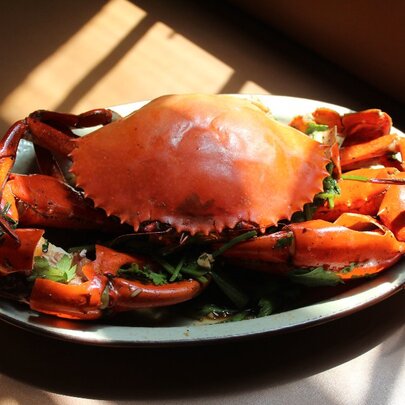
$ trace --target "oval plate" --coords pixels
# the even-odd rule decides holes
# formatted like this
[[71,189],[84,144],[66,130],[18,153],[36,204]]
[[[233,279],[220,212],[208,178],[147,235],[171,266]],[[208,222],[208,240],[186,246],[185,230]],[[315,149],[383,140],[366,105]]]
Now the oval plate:
[[[199,323],[164,310],[151,313],[146,312],[104,320],[89,322],[79,322],[59,319],[37,313],[20,304],[0,300],[0,318],[7,322],[33,332],[79,343],[121,347],[126,346],[136,347],[194,344],[202,344],[232,339],[239,339],[269,334],[281,333],[312,326],[339,318],[351,314],[385,299],[404,288],[405,284],[405,262],[403,258],[398,264],[378,276],[327,300],[311,305],[261,318],[230,323],[210,324]],[[276,119],[287,122],[295,115],[309,113],[321,106],[333,108],[340,113],[350,112],[347,108],[313,100],[280,96],[241,96],[257,100],[268,107]],[[32,149],[30,143],[24,142],[21,146],[16,171],[23,171],[29,166],[32,158]],[[111,108],[122,115],[126,115],[139,108],[147,102],[139,102]]]

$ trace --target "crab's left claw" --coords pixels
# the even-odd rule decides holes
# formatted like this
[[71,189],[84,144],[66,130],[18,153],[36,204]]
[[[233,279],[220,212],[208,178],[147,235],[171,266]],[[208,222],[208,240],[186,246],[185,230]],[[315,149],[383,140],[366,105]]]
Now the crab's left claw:
[[135,263],[142,266],[148,263],[145,259],[136,257],[115,251],[100,245],[96,245],[96,257],[95,265],[99,272],[109,277],[109,290],[110,302],[109,306],[113,312],[126,311],[133,309],[168,306],[183,302],[192,299],[201,292],[207,285],[195,280],[191,279],[184,280],[158,285],[151,283],[147,283],[132,279],[128,279],[118,276],[118,270],[123,266]]

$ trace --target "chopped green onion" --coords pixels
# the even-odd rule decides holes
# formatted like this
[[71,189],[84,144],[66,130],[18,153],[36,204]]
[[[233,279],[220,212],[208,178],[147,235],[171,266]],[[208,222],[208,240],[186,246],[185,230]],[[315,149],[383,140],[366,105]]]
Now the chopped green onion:
[[320,124],[318,124],[314,122],[309,122],[306,130],[306,134],[309,135],[314,133],[315,132],[322,132],[327,130],[330,128],[326,125]]
[[156,261],[171,275],[175,274],[176,270],[172,265],[165,260],[157,256],[153,258]]
[[405,185],[405,179],[401,178],[368,178],[363,176],[353,175],[342,175],[342,179],[347,180],[359,181],[372,183],[377,184],[388,184]]
[[215,258],[223,253],[235,245],[243,241],[245,241],[254,237],[258,235],[256,231],[250,231],[237,236],[226,243],[225,243],[218,249],[212,253],[213,258]]
[[180,273],[185,261],[185,256],[183,256],[180,260],[175,269],[174,272],[171,276],[169,280],[170,282],[174,282],[175,280],[179,278]]
[[368,182],[370,179],[364,176],[354,175],[342,175],[341,178],[345,180],[352,180],[357,181]]
[[249,300],[248,296],[222,274],[218,272],[211,272],[212,277],[215,282],[228,298],[233,302],[236,307],[240,309],[245,308]]

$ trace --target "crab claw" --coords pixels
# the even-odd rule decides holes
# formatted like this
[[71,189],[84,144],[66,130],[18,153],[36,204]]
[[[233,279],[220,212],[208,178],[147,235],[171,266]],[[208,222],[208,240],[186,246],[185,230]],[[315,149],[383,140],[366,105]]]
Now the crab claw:
[[80,271],[82,280],[67,284],[43,278],[36,278],[29,301],[31,309],[44,313],[66,318],[84,320],[98,319],[103,315],[105,310],[113,312],[127,311],[141,308],[160,307],[176,304],[191,299],[204,289],[206,285],[194,280],[186,280],[160,285],[119,277],[119,269],[126,265],[153,266],[150,261],[118,252],[103,246],[96,245],[96,258],[92,263],[85,258]]
[[93,262],[89,262],[82,267],[82,273],[87,280],[79,284],[65,284],[55,281],[43,278],[36,278],[29,301],[31,309],[35,310],[39,312],[54,315],[63,318],[86,320],[97,319],[101,317],[103,305],[102,298],[107,282],[107,277],[100,274],[95,271]]
[[110,301],[109,306],[113,312],[126,311],[131,309],[157,307],[172,305],[191,299],[200,293],[207,286],[195,280],[189,279],[161,285],[157,285],[150,283],[146,283],[136,280],[127,279],[117,276],[118,270],[123,266],[135,263],[141,266],[147,265],[151,266],[150,261],[121,253],[97,244],[95,266],[100,273],[108,276],[110,281],[109,288],[109,297]]
[[399,260],[405,252],[405,244],[397,240],[390,230],[371,217],[359,214],[345,213],[340,216],[333,224],[322,220],[316,220],[288,225],[288,228],[294,233],[294,238],[292,262],[296,267],[315,267],[322,266],[335,273],[342,279],[347,279],[368,276],[379,272],[391,266]]
[[265,270],[272,272],[287,274],[293,268],[309,268],[322,267],[326,270],[334,272],[340,279],[347,279],[368,276],[381,271],[391,266],[400,259],[405,252],[405,243],[398,241],[390,230],[368,215],[344,213],[333,223],[322,220],[314,220],[288,225],[280,232],[240,243],[224,253],[224,257],[237,258],[241,254],[250,260],[261,262],[270,262],[276,265],[258,266]]

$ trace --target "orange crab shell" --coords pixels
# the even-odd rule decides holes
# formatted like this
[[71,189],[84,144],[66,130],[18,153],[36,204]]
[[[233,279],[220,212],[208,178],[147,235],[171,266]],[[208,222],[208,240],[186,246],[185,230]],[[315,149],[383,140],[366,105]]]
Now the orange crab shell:
[[177,231],[196,233],[220,232],[225,228],[233,228],[241,221],[248,221],[263,228],[276,223],[283,218],[288,218],[321,191],[323,178],[327,175],[324,147],[293,128],[271,119],[259,105],[245,99],[230,96],[193,94],[164,96],[154,100],[128,117],[112,123],[76,141],[76,146],[71,155],[73,162],[72,171],[76,176],[77,185],[93,200],[96,206],[104,209],[108,215],[116,215],[124,222],[131,224],[137,230],[143,221],[156,220],[172,225]]

